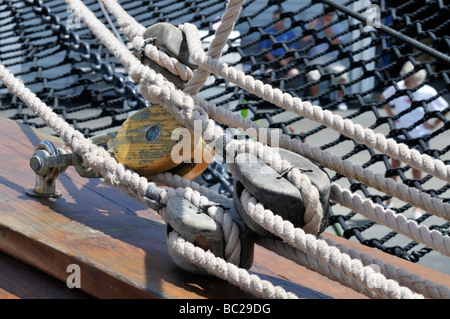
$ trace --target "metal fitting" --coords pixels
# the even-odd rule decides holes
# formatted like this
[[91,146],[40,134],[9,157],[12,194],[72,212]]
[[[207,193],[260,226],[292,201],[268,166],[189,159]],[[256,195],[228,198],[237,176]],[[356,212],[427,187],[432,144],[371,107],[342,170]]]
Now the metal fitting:
[[62,193],[56,190],[55,184],[57,177],[67,169],[67,167],[73,165],[80,176],[90,178],[95,178],[100,177],[91,168],[87,168],[82,165],[81,158],[75,153],[68,153],[64,150],[56,147],[49,141],[46,140],[39,143],[35,149],[34,153],[30,159],[30,167],[36,174],[35,189],[30,189],[25,191],[27,195],[34,197],[54,198],[61,197]]

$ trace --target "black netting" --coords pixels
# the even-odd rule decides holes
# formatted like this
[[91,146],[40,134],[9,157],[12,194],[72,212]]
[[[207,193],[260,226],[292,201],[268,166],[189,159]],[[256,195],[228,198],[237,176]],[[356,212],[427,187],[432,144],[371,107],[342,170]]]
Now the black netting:
[[[450,125],[445,115],[449,108],[442,111],[428,110],[427,104],[441,96],[449,102],[450,74],[449,55],[450,1],[445,1],[298,1],[249,0],[244,3],[242,12],[222,59],[231,65],[296,97],[311,101],[389,137],[407,135],[410,148],[421,144],[425,153],[449,164],[450,145],[446,139]],[[0,3],[0,61],[17,76],[51,108],[88,137],[109,131],[115,132],[131,112],[145,107],[147,103],[127,76],[127,72],[83,24],[75,19],[63,0],[46,1],[4,0]],[[304,139],[307,143],[391,177],[397,176],[399,181],[428,193],[445,201],[449,201],[448,184],[428,175],[413,179],[410,166],[392,167],[388,157],[309,120],[278,108],[215,76],[211,76],[199,95],[206,99],[269,127],[278,128],[293,138]],[[214,34],[213,25],[224,11],[226,2],[221,0],[179,1],[119,0],[120,4],[144,26],[164,21],[177,25],[186,22],[194,23],[201,31],[204,42]],[[408,128],[394,129],[394,123],[403,113],[391,117],[386,115],[380,95],[383,90],[410,75],[399,76],[399,72],[407,60],[417,69],[425,69],[428,75],[424,83],[435,88],[437,93],[426,101],[412,101],[412,108],[425,107],[425,115]],[[329,224],[341,235],[415,262],[430,252],[429,248],[407,240],[401,240],[399,235],[387,229],[385,236],[373,238],[370,231],[378,225],[359,217],[354,212],[332,205]],[[332,36],[323,35],[328,29],[309,30],[310,23],[325,13],[321,10],[325,2],[332,8],[340,4],[352,12],[363,15],[369,5],[377,5],[381,10],[381,23],[409,39],[367,25],[339,7],[332,25],[340,25],[340,32]],[[28,110],[24,104],[4,87],[0,85],[0,115],[39,128],[45,128],[43,122]],[[202,176],[202,182],[231,196],[232,178],[223,164],[214,162]],[[380,204],[387,200],[388,196],[333,172],[328,171],[332,180]],[[295,35],[288,40],[279,42],[274,38],[279,34],[266,35],[265,30],[274,24],[273,13],[276,8],[282,11],[278,20],[284,19],[286,27]],[[109,29],[120,35],[114,18],[107,16],[97,0],[83,1]],[[409,134],[417,125],[438,118],[443,122],[431,134],[420,138],[414,138]],[[438,218],[425,214],[417,220],[447,235],[450,224]],[[328,53],[334,51],[336,55],[330,60],[321,60],[323,53],[311,56],[310,49],[318,44],[329,44]],[[409,215],[412,209],[409,204],[394,201],[396,213]],[[285,54],[274,61],[268,61],[264,56],[268,51],[282,48]],[[387,101],[403,95],[411,96],[418,88],[401,90]],[[270,40],[272,44],[269,50],[261,51],[260,45],[261,40]],[[344,67],[330,72],[327,68],[337,63]],[[424,44],[439,54],[424,51],[419,44]],[[314,45],[303,41],[305,35],[314,38]],[[311,70],[321,76],[307,80]],[[311,95],[313,87],[318,88],[318,96]],[[288,71],[296,69],[298,73],[288,77]],[[291,58],[287,65],[281,65],[284,58]],[[288,49],[294,43],[294,50]]]

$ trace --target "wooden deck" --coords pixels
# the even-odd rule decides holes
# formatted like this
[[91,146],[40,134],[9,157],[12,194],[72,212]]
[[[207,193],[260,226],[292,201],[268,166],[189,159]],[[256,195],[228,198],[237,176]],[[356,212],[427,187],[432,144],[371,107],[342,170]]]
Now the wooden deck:
[[[65,173],[59,176],[56,186],[64,195],[56,199],[38,199],[27,196],[24,191],[34,187],[35,176],[29,165],[29,159],[38,143],[46,139],[61,147],[61,140],[26,126],[0,117],[0,270],[0,298],[159,298],[178,299],[254,298],[241,290],[217,278],[191,274],[177,267],[170,258],[166,248],[165,225],[156,213],[124,194],[118,189],[104,184],[98,179],[86,179],[79,176],[73,167],[69,167]],[[358,293],[260,247],[256,247],[253,272],[299,296],[312,299],[333,298],[357,299],[366,297]],[[338,242],[344,242],[350,246],[428,279],[450,287],[450,276],[438,272],[329,234],[324,235]],[[72,264],[79,265],[81,272],[81,288],[67,288],[66,281],[70,274],[66,268]]]

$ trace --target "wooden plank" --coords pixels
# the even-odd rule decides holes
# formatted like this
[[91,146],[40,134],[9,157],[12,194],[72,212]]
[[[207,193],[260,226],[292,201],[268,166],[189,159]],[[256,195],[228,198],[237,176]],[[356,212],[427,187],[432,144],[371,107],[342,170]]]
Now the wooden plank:
[[66,284],[34,268],[19,262],[0,252],[0,299],[80,299],[93,298],[78,289],[69,289]]
[[[38,199],[25,196],[25,190],[34,186],[35,177],[29,166],[29,160],[37,144],[44,139],[50,140],[60,147],[61,141],[44,133],[6,119],[0,119],[0,211],[0,250],[64,282],[70,274],[67,270],[68,265],[75,264],[81,268],[81,290],[95,297],[108,298],[253,298],[249,294],[217,278],[190,274],[178,268],[169,257],[166,247],[165,226],[159,215],[115,188],[104,184],[100,180],[80,178],[72,167],[59,177],[56,186],[58,190],[64,193],[63,197],[55,199]],[[366,298],[361,294],[340,285],[260,247],[255,247],[255,265],[250,269],[261,277],[281,286],[301,297],[310,298]],[[428,269],[428,274],[432,273],[442,281],[445,275]]]

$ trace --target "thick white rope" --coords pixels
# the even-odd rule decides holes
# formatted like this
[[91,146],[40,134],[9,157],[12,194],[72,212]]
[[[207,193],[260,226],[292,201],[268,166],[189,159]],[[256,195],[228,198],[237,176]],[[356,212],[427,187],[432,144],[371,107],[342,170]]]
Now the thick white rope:
[[[314,233],[317,229],[322,216],[322,214],[318,214],[313,211],[309,210],[307,210],[307,214],[305,216],[305,220],[307,224],[307,228],[311,225],[313,226],[310,226],[315,228],[311,229],[306,228],[307,231]],[[126,12],[122,11],[123,12],[120,12],[121,17],[121,21],[126,21],[127,16]],[[121,27],[127,27],[129,31],[130,29],[131,31],[131,23],[127,24],[123,22],[120,23]],[[299,188],[304,190],[304,193],[309,194],[310,194],[309,189],[312,189],[310,188]],[[317,205],[309,205],[311,206],[306,206],[309,207],[321,207]],[[111,8],[110,4],[107,9],[112,9],[117,11],[117,9]],[[193,31],[195,29],[188,29],[187,32]],[[133,22],[134,25],[137,25],[137,22]],[[311,222],[313,218],[314,220],[315,221]],[[119,16],[119,13],[115,13],[118,14]]]
[[[241,243],[239,239],[239,229],[238,227],[230,215],[225,213],[223,207],[216,205],[205,196],[190,187],[185,187],[183,188],[169,189],[168,191],[162,194],[160,204],[167,205],[168,200],[173,197],[178,196],[183,197],[197,207],[200,208],[207,205],[208,207],[206,211],[209,216],[218,223],[221,227],[225,245],[224,250],[224,261],[234,264],[239,265],[240,261],[241,247]],[[166,212],[164,207],[160,211],[161,216],[165,217]]]
[[[138,74],[141,75],[143,74]],[[167,85],[166,83],[165,85]],[[131,73],[131,72],[130,71],[130,73]]]
[[368,290],[373,290],[383,298],[401,299],[420,298],[424,296],[412,292],[409,288],[400,286],[396,281],[387,279],[381,274],[374,271],[371,267],[363,266],[360,260],[352,259],[347,255],[342,253],[336,248],[327,244],[324,240],[318,239],[314,236],[307,234],[300,228],[295,228],[291,222],[283,220],[280,216],[274,214],[269,210],[265,209],[263,205],[256,200],[245,188],[241,197],[241,201],[248,215],[261,226],[271,232],[296,248],[313,255],[333,267],[349,275],[352,279],[357,280]]
[[[332,155],[317,148],[311,148],[307,145],[283,135],[281,138],[281,146],[298,153],[324,166],[334,169],[339,173],[362,182],[369,186],[377,189],[396,197],[437,216],[450,220],[450,205],[443,202],[436,198],[431,198],[430,195],[396,182],[379,174],[373,174],[370,170],[364,169],[358,165],[354,165],[348,161]],[[111,10],[118,20],[121,27],[127,30],[128,37],[132,40],[132,35],[142,33],[145,29],[123,10],[117,2],[109,0],[103,0],[108,9]],[[240,124],[255,127],[251,121],[243,120],[239,114],[235,114],[222,108],[218,108],[205,101],[199,99],[195,99],[195,104],[199,103],[208,113],[220,114],[220,111],[225,111],[225,115],[215,119],[227,124],[233,119],[233,123],[240,118]],[[186,29],[181,26],[184,31],[188,33],[196,33],[195,27],[189,27]],[[211,133],[205,133],[205,139],[212,139]],[[200,40],[194,35],[189,35],[189,39]],[[190,123],[183,122],[187,127],[191,127]],[[183,115],[179,119],[183,121],[184,117]],[[143,91],[148,91],[145,87]]]
[[198,101],[212,119],[243,131],[251,137],[257,140],[262,136],[267,137],[267,141],[268,145],[275,144],[282,148],[292,151],[301,155],[322,166],[333,170],[342,175],[366,185],[389,195],[397,198],[434,215],[450,221],[450,204],[443,202],[440,198],[431,197],[429,194],[395,181],[393,179],[384,177],[384,175],[376,173],[369,169],[364,168],[340,157],[304,143],[285,134],[277,135],[278,139],[274,141],[271,140],[271,129],[262,127],[260,125],[242,117],[239,113],[235,113],[210,103],[205,103]]
[[320,226],[324,215],[322,204],[321,205],[319,190],[311,182],[307,175],[302,173],[299,168],[293,166],[287,161],[282,159],[278,152],[274,151],[274,149],[266,145],[245,141],[241,141],[231,140],[227,146],[227,152],[236,153],[252,154],[256,156],[280,174],[289,169],[289,173],[284,177],[289,181],[299,190],[305,207],[304,220],[305,226],[304,224],[303,230],[308,233],[314,234],[318,234],[320,230]]
[[[280,147],[296,152],[319,164],[334,170],[338,173],[361,182],[367,185],[422,209],[432,214],[450,221],[450,205],[437,198],[433,198],[427,193],[421,192],[416,189],[395,181],[380,174],[375,174],[371,170],[365,169],[359,165],[355,165],[347,160],[343,160],[339,157],[323,151],[318,148],[312,148],[296,139],[283,135]],[[145,29],[116,2],[111,0],[102,0],[116,18],[125,35],[132,41],[136,50],[138,50],[144,40],[142,36]],[[212,118],[235,128],[240,128],[244,127],[244,130],[250,127],[255,128],[261,133],[259,125],[248,120],[243,119],[241,115],[237,113],[233,113],[223,108],[219,108],[212,104],[208,103],[203,103],[203,107]],[[180,26],[180,28],[186,32],[193,32],[196,31],[192,28],[184,30],[184,26]],[[149,53],[148,57],[154,59],[158,63],[157,56]],[[155,50],[157,49],[149,44],[147,51]],[[269,145],[271,134],[267,131],[264,135],[269,137]],[[163,59],[160,65],[164,66],[165,59]],[[166,68],[171,68],[171,64],[166,64]],[[195,38],[192,34],[189,38]],[[222,42],[226,38],[222,37]],[[255,139],[259,136],[253,136]]]
[[[145,67],[127,50],[119,50],[119,47],[124,48],[108,29],[95,17],[91,11],[78,0],[66,0],[73,10],[75,15],[81,19],[101,41],[119,60],[129,71],[130,75],[135,81],[145,79],[141,84],[141,91],[144,97],[149,101],[162,104],[178,119],[188,127],[192,129],[194,120],[201,121],[202,125],[202,132],[205,140],[216,140],[224,135],[223,130],[203,114],[194,111],[195,101],[191,96],[187,95],[171,86],[167,85],[166,81],[160,79],[157,84],[157,77],[154,71],[147,67]],[[302,186],[302,191],[305,195],[306,203],[305,223],[308,231],[317,233],[323,214],[320,210],[321,205],[317,205],[318,196],[307,176],[303,174],[299,174],[299,170],[294,170],[293,174],[288,175],[289,179],[294,182],[296,186]],[[133,22],[131,18],[127,19],[123,12],[116,8],[112,13],[120,14],[122,16],[121,20],[129,21],[120,24],[130,29]],[[279,159],[268,158],[267,153],[263,153],[266,157],[266,164],[269,160],[271,166],[275,166],[275,170],[281,164]],[[109,9],[115,7],[113,2],[107,0],[104,4]],[[284,161],[285,169],[290,167],[287,161]],[[320,209],[313,213],[316,208]],[[257,153],[259,158],[262,155]],[[267,152],[271,150],[266,148]],[[141,30],[133,33],[141,32]],[[247,143],[255,143],[250,141]]]
[[385,263],[379,259],[375,259],[367,253],[362,253],[362,254],[355,249],[348,249],[345,245],[341,244],[336,245],[334,241],[330,239],[324,239],[331,246],[335,246],[343,253],[347,254],[352,258],[360,260],[364,266],[370,266],[374,268],[378,265],[378,270],[387,278],[397,281],[401,285],[409,288],[414,291],[423,295],[427,298],[438,299],[450,299],[450,289],[447,287],[422,278],[416,274],[412,274],[402,268],[398,269],[393,265],[388,263]]
[[[396,281],[402,286],[404,286],[422,295],[426,298],[439,299],[450,299],[450,289],[442,285],[438,285],[431,281],[422,278],[403,269],[398,269],[393,265],[373,258],[367,253],[360,253],[355,249],[349,249],[344,245],[340,244],[338,245],[330,239],[324,239],[328,245],[338,248],[341,252],[349,255],[351,259],[360,260],[364,266],[371,267],[375,272],[379,271],[388,279]],[[346,273],[338,271],[327,263],[322,261],[317,258],[302,251],[285,242],[265,237],[258,237],[256,243],[272,251],[276,252],[280,255],[324,276],[365,295],[372,298],[381,298],[376,292],[368,290],[358,281],[353,279]]]
[[353,193],[346,189],[342,189],[338,184],[332,182],[330,199],[344,206],[349,208],[371,220],[372,220],[410,238],[415,241],[421,243],[446,256],[450,256],[450,237],[435,230],[430,230],[426,225],[420,225],[414,220],[409,220],[403,215],[397,215],[390,209],[384,209],[381,205],[375,204],[370,199],[363,199],[360,195]]
[[[387,278],[397,281],[401,285],[409,288],[427,298],[438,299],[450,299],[450,289],[442,285],[438,285],[431,281],[422,278],[416,274],[412,274],[402,268],[398,269],[394,265],[386,263],[378,259],[374,259],[368,254],[364,253],[360,253],[355,249],[348,249],[344,244],[337,244],[330,239],[324,239],[328,245],[337,247],[343,253],[345,253],[353,259],[361,260],[364,266],[378,266],[379,271]],[[256,243],[274,252],[326,277],[365,295],[374,298],[380,298],[375,292],[367,290],[362,284],[354,280],[344,272],[339,271],[312,255],[310,255],[282,241],[270,238],[257,236]],[[153,181],[166,185],[175,189],[189,187],[198,191],[207,197],[211,195],[218,196],[224,201],[229,201],[229,208],[233,205],[232,200],[224,195],[222,195],[193,181],[166,172],[151,176]]]
[[[134,49],[138,52],[144,43],[143,35],[147,29],[141,25],[132,17],[114,0],[99,0],[113,15],[116,18],[117,22],[123,33],[133,45]],[[146,45],[144,52],[146,56],[168,70],[175,75],[179,76],[183,80],[189,80],[193,75],[193,71],[188,67],[180,62],[176,59],[167,55],[164,51],[159,49],[151,43]]]
[[185,22],[183,29],[187,37],[190,53],[192,58],[198,65],[255,95],[268,101],[282,108],[321,124],[338,132],[356,141],[406,163],[413,167],[424,171],[447,182],[450,182],[450,166],[445,165],[442,161],[425,154],[420,154],[417,150],[411,149],[406,144],[398,144],[394,139],[387,139],[383,134],[377,133],[370,129],[366,129],[359,124],[355,124],[349,119],[344,119],[339,115],[327,110],[323,110],[320,106],[314,106],[308,102],[304,102],[300,99],[264,83],[218,60],[206,55],[202,49],[196,26]]
[[[140,202],[147,204],[143,199],[147,188],[150,184],[147,179],[136,174],[119,163],[103,148],[96,145],[90,140],[85,138],[82,133],[74,129],[55,113],[32,92],[24,86],[23,82],[13,76],[4,66],[0,63],[0,80],[11,92],[17,96],[37,115],[60,136],[64,143],[70,147],[83,159],[83,163],[104,177],[104,182],[109,182]],[[250,275],[247,270],[240,268],[220,258],[214,257],[214,255],[180,239],[174,243],[174,251],[204,270],[228,281],[249,292],[269,298],[296,298],[294,294],[288,293],[281,287],[274,287],[270,282],[261,280],[255,275]],[[181,189],[178,194],[176,190],[161,193],[162,201],[167,201],[168,197],[174,195],[188,196],[189,190]],[[214,214],[214,206],[207,209]],[[202,201],[201,197],[197,195],[198,203]],[[191,260],[189,256],[194,256],[196,260]],[[190,195],[196,195],[194,191]],[[215,216],[220,220],[221,216]],[[229,217],[223,216],[224,219]]]
[[[167,69],[168,71],[182,79],[184,81],[190,80],[193,76],[193,72],[191,68],[180,62],[176,59],[170,56],[162,50],[151,44],[147,44],[145,47],[144,52],[147,57],[161,66]],[[136,36],[132,42],[134,48],[138,52],[144,43],[144,39],[141,35],[140,37]]]
[[256,243],[267,249],[277,253],[277,254],[286,258],[302,266],[342,285],[350,288],[370,298],[379,299],[383,298],[374,291],[369,290],[357,280],[355,280],[349,275],[335,268],[331,267],[328,263],[323,261],[296,248],[289,244],[282,241],[266,237],[258,237]]
[[168,244],[176,253],[179,257],[201,268],[206,270],[211,274],[229,282],[245,291],[249,292],[260,298],[283,299],[296,299],[298,298],[295,294],[285,291],[281,286],[275,286],[267,280],[261,280],[257,275],[251,274],[247,271],[225,261],[221,258],[216,257],[211,253],[203,250],[186,241],[173,231],[169,236]]
[[[281,137],[281,147],[294,151],[324,166],[335,170],[339,173],[364,183],[369,186],[405,201],[430,213],[450,221],[450,204],[443,203],[440,199],[433,198],[428,194],[394,181],[379,174],[374,174],[372,171],[365,169],[358,165],[354,165],[350,162],[316,148],[312,148],[283,134]],[[234,125],[236,121],[247,126],[261,128],[256,125],[236,114],[222,108],[218,108],[214,105],[200,99],[195,99],[195,104],[199,104],[215,119],[223,123],[236,127],[243,127]],[[123,10],[117,2],[110,0],[103,0],[108,8],[116,17],[119,23],[120,27],[126,29],[129,39],[132,39],[133,34],[139,34],[144,28]],[[181,29],[188,33],[189,38],[193,41],[199,41],[195,26],[186,27],[180,26]],[[212,138],[210,134],[206,133],[205,139]],[[186,126],[191,128],[190,124],[185,122]],[[180,117],[179,120],[183,121],[183,116]],[[214,116],[221,113],[220,117]],[[266,134],[269,138],[270,143],[270,134]],[[229,120],[234,120],[231,124]]]
[[[240,14],[241,8],[244,0],[229,0],[227,3],[225,12],[221,18],[221,23],[217,29],[214,37],[206,54],[206,55],[216,59],[220,57],[223,49],[230,34],[234,28],[234,25],[236,20]],[[194,76],[187,84],[184,92],[194,95],[202,88],[210,73],[207,69],[200,67],[200,69],[195,72]]]
[[[92,168],[99,173],[109,182],[115,186],[120,187],[123,191],[144,203],[142,199],[149,184],[146,178],[140,176],[115,161],[105,149],[98,147],[80,133],[69,126],[68,123],[61,119],[32,92],[27,88],[6,69],[0,63],[0,80],[16,95],[35,113],[42,118],[44,122],[58,134],[68,146],[70,146],[83,160],[84,164]],[[256,292],[269,297],[273,296],[277,298],[287,297],[293,297],[292,294],[282,293],[285,291],[281,287],[271,288],[270,282],[259,281],[255,284],[255,275],[249,275],[246,269],[241,269],[223,260],[220,268],[214,270],[214,274],[223,278],[234,278],[234,274],[237,272],[242,276],[247,273],[247,278],[251,278],[251,287],[246,289],[256,287]],[[229,216],[215,212],[213,206],[207,210],[218,220],[228,220],[229,233],[233,233],[232,237],[236,237],[236,226],[229,222]],[[236,251],[230,250],[230,246],[225,249],[230,256],[230,259],[236,259]],[[202,250],[197,250],[196,257],[209,254]],[[211,273],[210,265],[198,265]],[[164,195],[171,196],[166,193],[162,193],[162,198],[168,198]],[[186,194],[190,191],[185,189],[182,191]],[[223,267],[224,263],[228,267]],[[267,292],[272,290],[272,294]]]

